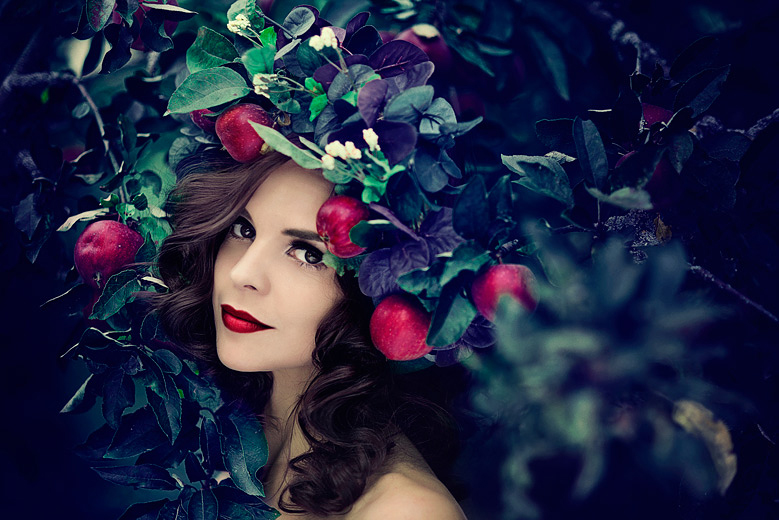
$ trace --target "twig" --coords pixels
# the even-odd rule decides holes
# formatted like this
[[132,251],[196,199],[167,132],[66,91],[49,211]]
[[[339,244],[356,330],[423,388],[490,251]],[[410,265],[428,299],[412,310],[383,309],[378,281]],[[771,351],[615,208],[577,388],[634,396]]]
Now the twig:
[[119,170],[119,164],[110,148],[110,144],[105,133],[105,126],[102,117],[96,104],[87,90],[79,80],[74,76],[72,80],[73,84],[78,88],[82,96],[92,112],[94,117],[104,144],[105,150],[108,155],[115,173]]
[[737,298],[743,303],[754,308],[774,322],[779,322],[779,318],[761,305],[746,296],[727,283],[721,280],[711,273],[711,272],[700,266],[690,264],[689,269],[691,272],[712,283],[724,291],[729,293]]

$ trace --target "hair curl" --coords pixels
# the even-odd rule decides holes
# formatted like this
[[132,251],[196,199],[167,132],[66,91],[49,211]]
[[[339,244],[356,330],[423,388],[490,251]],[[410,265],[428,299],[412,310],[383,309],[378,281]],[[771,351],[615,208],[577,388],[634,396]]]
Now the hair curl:
[[[305,512],[321,516],[346,512],[364,492],[368,478],[381,468],[393,448],[393,437],[401,431],[413,441],[436,471],[450,463],[457,450],[456,427],[450,415],[440,406],[421,396],[417,387],[413,392],[405,391],[407,377],[394,375],[387,360],[371,343],[368,327],[372,304],[360,291],[355,276],[336,277],[343,296],[322,320],[317,331],[313,358],[316,374],[299,400],[297,421],[312,449],[290,461],[293,479],[282,493],[278,507],[288,513]],[[249,405],[260,417],[269,398],[273,381],[270,373],[243,373],[230,370],[218,361],[215,346],[215,332],[211,296],[216,255],[230,225],[246,205],[256,189],[270,173],[288,160],[284,155],[272,153],[249,165],[236,165],[220,156],[194,158],[179,168],[180,181],[169,198],[169,208],[173,215],[173,232],[161,246],[158,262],[159,275],[170,288],[169,292],[155,297],[153,304],[166,331],[180,348],[200,362],[204,370],[233,398]]]

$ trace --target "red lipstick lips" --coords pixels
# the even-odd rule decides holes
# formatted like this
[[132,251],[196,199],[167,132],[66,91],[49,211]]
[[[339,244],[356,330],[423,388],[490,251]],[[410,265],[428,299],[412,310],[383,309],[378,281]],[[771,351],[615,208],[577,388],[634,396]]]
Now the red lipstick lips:
[[273,328],[262,323],[246,312],[237,310],[228,305],[221,305],[223,323],[228,330],[238,333],[251,333]]

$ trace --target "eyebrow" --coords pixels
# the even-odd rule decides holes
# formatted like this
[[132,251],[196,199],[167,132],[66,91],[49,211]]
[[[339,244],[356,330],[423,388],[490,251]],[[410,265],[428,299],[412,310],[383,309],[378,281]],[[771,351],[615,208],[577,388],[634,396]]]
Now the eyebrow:
[[322,239],[320,237],[316,232],[307,230],[295,229],[286,229],[282,231],[284,235],[304,240],[318,243],[322,243]]

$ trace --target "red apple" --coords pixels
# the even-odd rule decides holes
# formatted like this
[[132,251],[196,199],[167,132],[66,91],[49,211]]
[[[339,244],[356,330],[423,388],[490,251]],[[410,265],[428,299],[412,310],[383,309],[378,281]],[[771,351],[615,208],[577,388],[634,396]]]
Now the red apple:
[[673,116],[673,112],[664,108],[654,105],[646,103],[642,103],[642,108],[644,120],[648,127],[658,122],[668,123]]
[[109,278],[134,261],[136,254],[144,241],[141,235],[124,224],[110,220],[101,220],[88,225],[77,240],[74,251],[74,259],[76,268],[86,284],[96,289],[101,289]]
[[451,68],[453,59],[450,50],[439,31],[435,26],[428,24],[417,24],[399,33],[395,39],[406,41],[415,45],[427,54],[430,59],[434,64],[437,71],[442,73],[447,71]]
[[[644,186],[644,190],[648,192],[653,205],[658,209],[667,208],[675,204],[680,200],[684,190],[681,178],[667,158],[664,156],[657,165],[650,179]],[[636,153],[635,151],[630,151],[621,157],[615,164],[615,168],[618,168],[623,162]]]
[[201,109],[190,112],[190,117],[194,124],[203,130],[209,133],[215,133],[215,119],[212,117],[205,117],[209,114],[214,114],[214,112],[209,109]]
[[263,140],[251,126],[250,121],[269,127],[273,127],[273,119],[261,106],[251,103],[240,103],[229,108],[219,115],[216,121],[215,128],[216,133],[225,148],[232,158],[239,162],[244,163],[250,162],[260,157],[268,148]]
[[370,321],[370,334],[375,346],[389,359],[400,361],[412,360],[422,357],[431,351],[432,347],[426,344],[426,338],[431,321],[431,315],[416,300],[406,296],[395,294],[387,297],[379,303],[374,311]]
[[317,214],[316,221],[317,232],[325,243],[328,250],[333,254],[341,258],[351,258],[364,252],[366,248],[357,245],[352,242],[349,235],[352,228],[359,222],[369,218],[369,209],[364,203],[351,197],[343,195],[339,195],[330,198],[321,206]]
[[500,296],[507,295],[513,298],[530,311],[536,309],[537,301],[534,291],[535,278],[531,270],[525,266],[516,264],[498,264],[490,267],[474,281],[471,288],[473,301],[478,311],[490,321],[494,320]]

